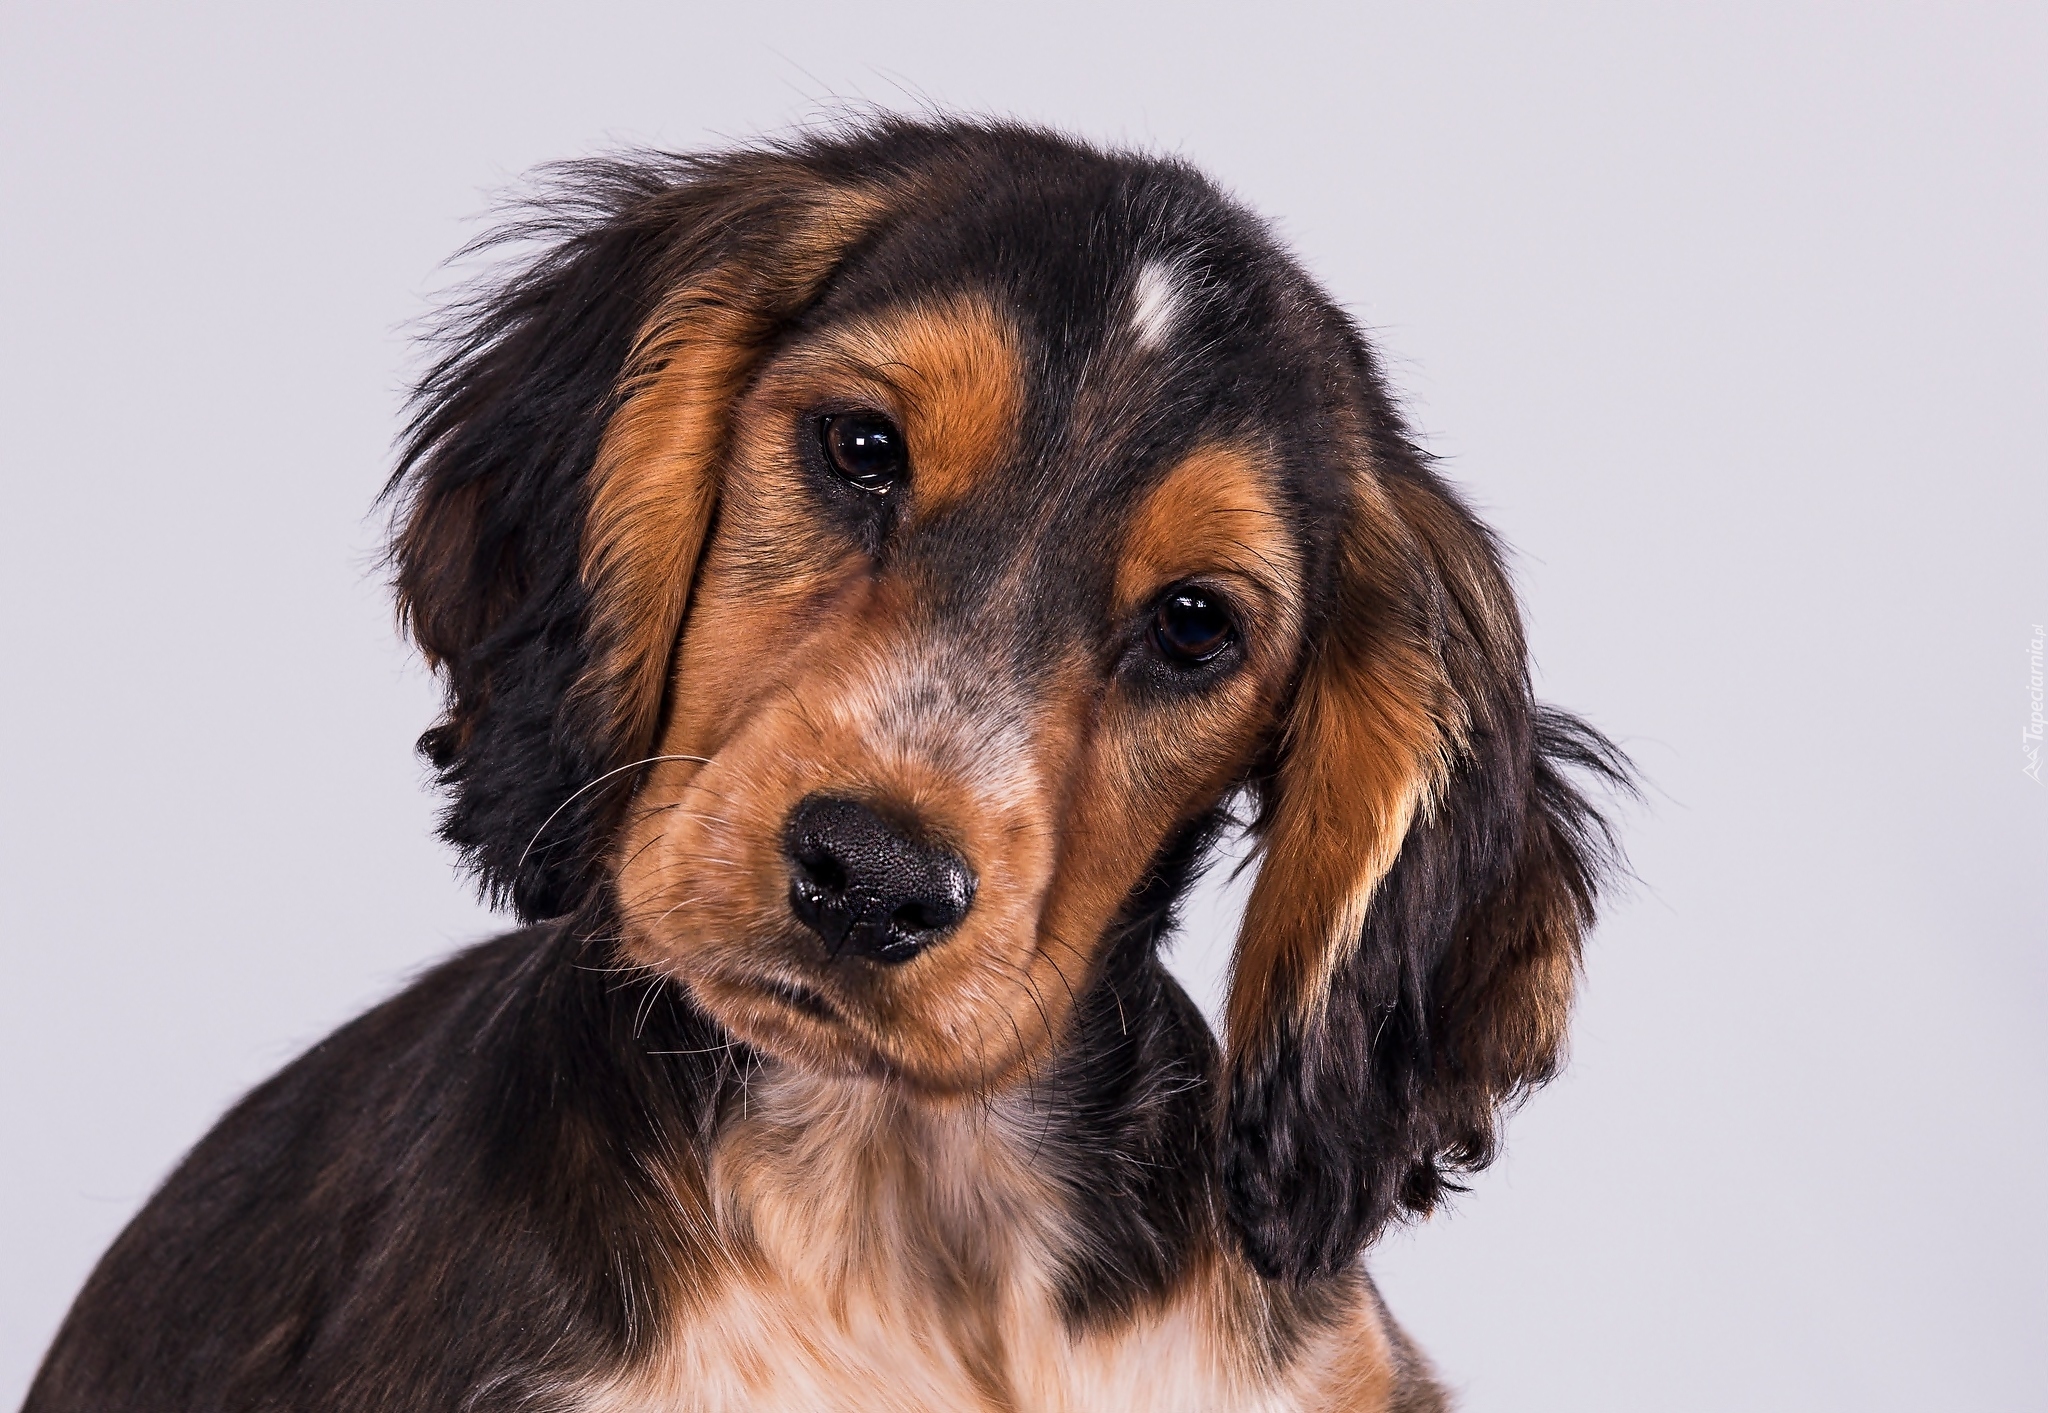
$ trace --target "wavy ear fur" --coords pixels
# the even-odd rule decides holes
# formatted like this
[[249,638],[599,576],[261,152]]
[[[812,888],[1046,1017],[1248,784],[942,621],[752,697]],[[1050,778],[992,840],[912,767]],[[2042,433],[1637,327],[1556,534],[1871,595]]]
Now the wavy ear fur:
[[399,466],[385,494],[398,504],[391,554],[402,619],[446,684],[446,715],[419,743],[453,797],[441,829],[478,873],[487,896],[529,920],[571,912],[592,892],[622,802],[657,730],[662,686],[700,544],[713,512],[725,409],[766,342],[817,290],[875,203],[772,148],[712,157],[653,156],[564,164],[531,212],[473,249],[538,244],[541,252],[514,276],[456,306],[441,339],[443,354],[420,382]]
[[1610,845],[1606,826],[1566,772],[1627,788],[1626,764],[1616,749],[1584,724],[1532,701],[1522,629],[1496,544],[1401,434],[1361,343],[1367,425],[1333,563],[1334,602],[1306,665],[1273,771],[1260,783],[1261,864],[1239,945],[1227,1022],[1230,1062],[1223,1169],[1229,1214],[1254,1265],[1268,1276],[1300,1280],[1340,1270],[1398,1214],[1424,1212],[1494,1155],[1498,1111],[1556,1071],[1580,953]]

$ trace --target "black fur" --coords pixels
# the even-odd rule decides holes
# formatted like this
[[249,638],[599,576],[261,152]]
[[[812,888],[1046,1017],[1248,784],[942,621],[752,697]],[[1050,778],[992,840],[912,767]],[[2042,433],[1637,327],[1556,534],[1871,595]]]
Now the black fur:
[[1402,1212],[1425,1213],[1495,1156],[1499,1109],[1551,1077],[1550,1063],[1521,1070],[1487,1053],[1470,1030],[1446,956],[1478,935],[1506,948],[1522,945],[1519,886],[1526,870],[1554,871],[1569,905],[1589,916],[1608,850],[1604,824],[1565,773],[1567,766],[1616,787],[1626,787],[1626,771],[1611,745],[1569,716],[1538,710],[1487,736],[1455,773],[1442,811],[1416,827],[1375,901],[1360,946],[1339,968],[1325,1015],[1311,1031],[1288,1022],[1268,1063],[1236,1078],[1223,1154],[1230,1214],[1256,1266],[1269,1277],[1298,1281],[1339,1271]]
[[1073,1036],[1040,1082],[1063,1117],[1060,1148],[1069,1156],[1070,1200],[1090,1241],[1064,1274],[1062,1296],[1067,1316],[1077,1324],[1108,1323],[1171,1289],[1197,1244],[1213,1198],[1207,1164],[1188,1164],[1188,1155],[1214,1152],[1213,1094],[1221,1060],[1204,1018],[1158,960],[1159,947],[1177,922],[1176,909],[1227,818],[1220,809],[1191,824],[1168,846],[1125,910],[1096,985],[1087,990]]
[[664,1208],[643,1158],[695,1140],[716,1106],[724,1054],[711,1030],[685,1007],[615,975],[579,932],[560,922],[512,934],[461,954],[324,1041],[238,1104],[184,1161],[96,1268],[30,1391],[26,1410],[232,1410],[514,1408],[554,1376],[595,1367],[646,1339]]
[[421,528],[393,550],[408,626],[445,678],[448,716],[418,743],[452,796],[441,831],[476,870],[493,902],[509,903],[527,920],[570,912],[590,886],[598,827],[623,790],[578,790],[615,766],[619,750],[569,697],[588,664],[588,599],[577,573],[585,486],[634,334],[651,309],[672,231],[652,214],[685,173],[654,164],[608,163],[578,167],[551,204],[479,246],[544,241],[547,253],[503,286],[482,291],[457,309],[443,337],[445,353],[421,381],[404,451],[389,489]]

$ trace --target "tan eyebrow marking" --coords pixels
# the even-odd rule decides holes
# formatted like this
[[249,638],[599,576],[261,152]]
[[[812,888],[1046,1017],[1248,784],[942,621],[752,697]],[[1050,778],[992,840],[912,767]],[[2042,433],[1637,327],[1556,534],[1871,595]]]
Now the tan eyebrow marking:
[[901,419],[911,459],[909,496],[914,515],[922,517],[967,495],[999,462],[1014,437],[1023,397],[1022,363],[1016,327],[984,297],[961,295],[937,302],[915,305],[849,326],[830,335],[827,349],[852,373],[889,390]]
[[1274,499],[1263,459],[1247,448],[1211,444],[1197,449],[1178,462],[1148,491],[1134,513],[1126,532],[1116,580],[1116,610],[1125,614],[1169,583],[1197,574],[1224,574],[1249,581],[1278,605],[1298,598],[1303,556],[1292,529]]

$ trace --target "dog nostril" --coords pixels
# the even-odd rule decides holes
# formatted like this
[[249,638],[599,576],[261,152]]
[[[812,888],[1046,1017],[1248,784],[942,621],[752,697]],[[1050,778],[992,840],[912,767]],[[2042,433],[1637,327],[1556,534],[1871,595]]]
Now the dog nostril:
[[792,860],[807,881],[822,889],[837,893],[845,891],[848,881],[844,868],[838,859],[822,848],[812,845],[793,852]]
[[976,881],[963,860],[944,846],[901,829],[861,802],[826,796],[811,796],[793,809],[786,828],[785,845],[791,876],[789,903],[796,918],[821,938],[832,956],[850,953],[889,963],[905,961],[939,940],[965,917],[972,903]]
[[890,912],[888,920],[890,932],[900,945],[920,947],[938,939],[958,925],[968,910],[970,891],[951,878],[940,878],[938,887],[927,894],[902,903]]
[[953,925],[958,919],[949,915],[943,905],[933,905],[921,900],[900,906],[891,913],[891,921],[905,931],[914,932],[934,931]]

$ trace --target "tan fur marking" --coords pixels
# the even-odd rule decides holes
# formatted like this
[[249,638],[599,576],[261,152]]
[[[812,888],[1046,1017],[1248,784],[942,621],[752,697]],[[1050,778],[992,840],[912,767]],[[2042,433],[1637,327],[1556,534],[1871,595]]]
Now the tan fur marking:
[[1339,613],[1304,670],[1283,745],[1276,800],[1261,843],[1263,860],[1239,935],[1225,1029],[1234,1054],[1263,1042],[1282,1006],[1307,1027],[1320,1012],[1333,972],[1346,951],[1357,944],[1374,891],[1392,866],[1411,825],[1434,802],[1464,736],[1463,710],[1434,647],[1417,624],[1404,621],[1394,606],[1414,604],[1421,592],[1401,579],[1419,563],[1414,538],[1361,452],[1353,513],[1339,544]]
[[810,298],[849,243],[881,209],[881,198],[868,192],[820,192],[792,220],[792,228],[776,253],[772,271],[725,265],[689,281],[669,294],[639,334],[593,469],[590,511],[584,533],[582,575],[592,594],[600,656],[577,692],[607,702],[636,750],[651,738],[670,652],[683,614],[699,549],[717,497],[716,468],[725,446],[733,398],[777,323]]
[[982,476],[993,470],[1014,437],[1024,387],[1016,327],[983,297],[961,294],[939,303],[916,306],[836,330],[819,360],[837,359],[879,385],[885,405],[903,428],[912,462],[908,495],[914,514],[924,518],[970,494]]
[[1360,665],[1313,662],[1302,684],[1288,734],[1280,804],[1262,842],[1263,861],[1242,925],[1225,1028],[1233,1047],[1260,1037],[1272,1006],[1288,1003],[1306,1017],[1319,1011],[1332,973],[1346,948],[1356,946],[1373,892],[1394,861],[1411,823],[1434,789],[1431,755],[1439,738],[1433,721],[1383,684],[1382,676]]
[[[1135,511],[1124,540],[1116,584],[1116,603],[1122,612],[1132,612],[1169,584],[1197,573],[1226,575],[1253,586],[1262,601],[1282,605],[1299,599],[1301,571],[1301,551],[1272,498],[1271,479],[1255,451],[1235,446],[1206,446],[1186,456],[1156,483]],[[1272,625],[1284,631],[1289,623]]]
[[[837,1072],[859,1071],[883,1059],[907,1080],[942,1089],[986,1089],[1048,1042],[1067,1001],[1060,954],[1039,946],[1039,905],[1053,867],[1052,796],[1042,763],[1067,757],[1057,716],[990,681],[963,645],[919,629],[912,590],[898,580],[858,577],[819,606],[787,605],[796,621],[770,627],[737,658],[708,657],[694,625],[679,656],[679,704],[662,753],[710,756],[712,764],[665,763],[649,774],[627,832],[620,886],[633,956],[684,978],[721,1020],[758,1045]],[[870,800],[920,821],[962,850],[981,877],[975,907],[947,944],[890,969],[824,967],[813,940],[787,915],[787,874],[779,852],[783,820],[797,799],[820,791]],[[746,582],[730,564],[748,555],[746,526],[735,524],[713,549],[704,592],[709,607]],[[816,987],[837,1008],[836,1023],[800,1015],[761,990],[770,978]]]
[[1043,934],[1086,965],[1063,965],[1064,984],[1084,986],[1101,932],[1171,832],[1228,789],[1270,726],[1272,709],[1291,667],[1301,617],[1301,553],[1283,519],[1275,514],[1268,475],[1255,451],[1218,445],[1193,452],[1163,475],[1136,509],[1120,544],[1114,599],[1119,616],[1141,613],[1161,591],[1178,581],[1196,575],[1225,587],[1240,614],[1246,661],[1236,673],[1186,703],[1138,705],[1122,695],[1089,707],[1090,716],[1074,729],[1090,742],[1089,768],[1073,780],[1058,866],[1044,906]]

